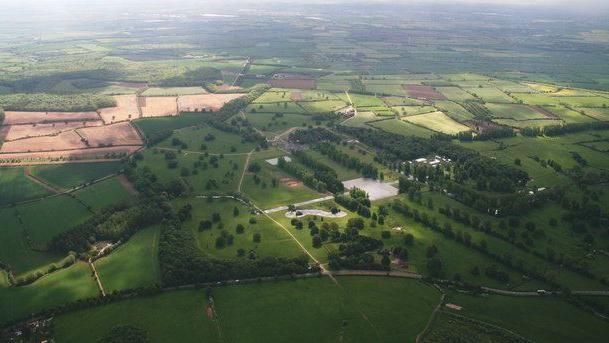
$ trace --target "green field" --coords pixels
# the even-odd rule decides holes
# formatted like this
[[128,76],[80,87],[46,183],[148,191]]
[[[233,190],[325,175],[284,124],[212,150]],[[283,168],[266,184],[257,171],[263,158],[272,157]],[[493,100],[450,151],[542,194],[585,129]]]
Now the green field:
[[370,124],[370,126],[389,132],[406,136],[430,137],[434,132],[423,127],[415,125],[404,120],[396,119],[391,119],[389,120],[377,121]]
[[464,88],[467,92],[480,98],[486,102],[509,103],[516,102],[511,97],[499,90],[493,87],[479,87],[475,88]]
[[91,275],[91,270],[87,264],[80,262],[68,268],[58,271],[46,276],[27,286],[13,287],[8,288],[0,287],[0,323],[6,321],[24,317],[41,310],[59,306],[68,302],[73,302],[77,300],[97,296],[98,292],[97,285]]
[[133,200],[133,195],[129,193],[116,177],[111,178],[91,185],[74,193],[75,197],[90,207],[94,210],[98,210],[111,205],[128,204]]
[[[250,142],[242,142],[241,136],[232,133],[228,133],[209,126],[202,127],[189,127],[176,130],[173,135],[159,143],[157,147],[168,148],[178,148],[182,147],[171,143],[176,138],[187,145],[182,150],[191,150],[205,152],[212,154],[247,153],[255,148],[255,144]],[[202,149],[202,144],[205,144],[205,149]]]
[[454,311],[455,313],[508,329],[537,342],[577,341],[594,342],[603,342],[609,333],[609,325],[597,317],[559,299],[547,298],[531,298],[509,297],[493,295],[486,297],[476,297],[455,292],[449,294],[448,301],[463,307],[462,311]]
[[185,342],[215,341],[262,342],[288,340],[292,342],[331,341],[371,341],[396,342],[411,341],[423,329],[432,310],[439,300],[438,291],[417,281],[368,277],[338,277],[339,286],[325,278],[223,287],[213,290],[214,303],[218,318],[214,321],[205,316],[204,308],[205,302],[203,291],[188,291],[170,292],[152,297],[128,300],[65,315],[55,319],[56,338],[63,342],[95,342],[114,326],[129,324],[148,330],[152,342],[178,341]]
[[513,104],[498,104],[488,103],[485,105],[493,114],[494,118],[521,120],[545,119],[549,117],[540,112],[536,109],[528,106]]
[[48,198],[34,202],[22,205],[16,208],[18,215],[29,238],[36,245],[43,245],[56,235],[70,229],[74,226],[84,221],[91,214],[85,206],[70,196],[65,195]]
[[[197,245],[204,254],[222,259],[228,259],[247,258],[248,252],[253,251],[257,257],[274,256],[296,257],[301,255],[302,251],[286,232],[262,215],[250,215],[250,209],[244,206],[241,202],[231,199],[217,199],[211,202],[204,198],[182,198],[172,202],[177,210],[186,204],[191,204],[193,208],[192,218],[185,222],[185,226],[193,231]],[[223,230],[232,235],[234,240],[232,244],[220,247],[216,246],[216,241]],[[212,221],[212,213],[219,213],[220,221],[212,223],[212,228],[205,230],[199,230],[200,222],[206,220]],[[255,233],[261,234],[261,240],[258,244],[252,240]],[[243,233],[236,233],[236,227],[239,223],[245,228]],[[237,253],[238,249],[243,249],[246,256],[238,257]],[[236,206],[239,212],[238,216],[234,216],[233,211]],[[249,222],[250,218],[255,218],[256,222],[252,224]]]
[[131,237],[128,241],[123,243],[108,255],[96,261],[95,266],[97,270],[104,288],[106,292],[110,293],[115,290],[128,289],[152,285],[158,282],[160,277],[158,262],[158,239],[160,227],[152,227],[141,230]]
[[26,238],[27,232],[18,220],[15,209],[10,208],[0,209],[0,223],[2,223],[0,230],[0,261],[8,264],[12,270],[17,273],[26,272],[37,268],[37,267],[51,263],[59,259],[59,257],[42,252],[32,250],[28,244]]
[[0,206],[9,205],[18,202],[42,197],[51,194],[47,189],[25,176],[23,167],[7,168],[0,168],[0,189],[2,189],[2,195],[0,198]]
[[310,125],[315,125],[316,123],[312,116],[300,114],[283,113],[279,115],[275,113],[247,113],[247,120],[254,126],[264,132],[268,132],[278,134],[292,127],[302,127]]
[[437,87],[436,90],[450,100],[457,101],[461,101],[472,100],[476,99],[471,94],[458,87]]
[[443,113],[438,111],[436,112],[423,114],[405,117],[401,120],[407,121],[413,124],[419,125],[432,130],[448,134],[455,134],[461,132],[470,130],[468,127],[455,121]]
[[61,189],[70,189],[101,178],[116,173],[123,168],[122,162],[104,162],[102,163],[82,163],[62,164],[40,165],[30,167],[30,172],[35,176],[48,182],[54,186]]
[[146,118],[138,119],[133,122],[142,132],[147,138],[157,135],[161,132],[170,131],[178,129],[197,125],[201,123],[203,119],[214,115],[208,111],[207,113],[183,113],[176,117],[166,117]]

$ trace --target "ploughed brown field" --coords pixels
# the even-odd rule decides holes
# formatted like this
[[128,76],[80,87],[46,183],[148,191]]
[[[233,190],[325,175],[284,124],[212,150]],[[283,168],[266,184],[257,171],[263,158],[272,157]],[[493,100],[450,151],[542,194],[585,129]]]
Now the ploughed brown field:
[[228,102],[246,95],[244,94],[210,94],[185,95],[178,97],[178,108],[180,112],[194,112],[206,110],[207,111],[216,111],[223,107]]
[[152,96],[150,97],[138,97],[138,104],[140,107],[143,117],[151,117],[170,116],[174,116],[178,114],[177,97],[172,96],[168,97],[158,96]]
[[442,100],[446,99],[442,94],[436,91],[433,87],[424,85],[418,85],[406,84],[402,86],[406,92],[409,97],[426,100]]
[[5,111],[5,120],[3,121],[3,125],[25,124],[44,123],[74,121],[84,121],[99,120],[99,116],[97,112],[40,112],[18,111]]
[[10,125],[0,127],[0,140],[7,141],[11,141],[21,139],[34,137],[56,135],[62,132],[74,130],[78,128],[94,126],[100,126],[104,124],[100,119],[96,121],[72,122],[62,122],[43,124],[32,124]]
[[305,89],[315,89],[316,84],[314,79],[307,79],[303,78],[299,79],[295,78],[290,78],[286,79],[273,79],[268,82],[272,87],[279,88],[284,88]]
[[120,145],[142,145],[143,142],[135,128],[128,122],[121,122],[109,125],[85,128],[79,129],[75,131],[84,139],[86,144],[90,147],[117,146]]
[[106,108],[100,109],[100,115],[104,122],[107,124],[115,122],[125,121],[135,119],[137,119],[140,115],[137,103],[137,96],[134,94],[130,94],[128,95],[122,95],[112,96],[115,100],[117,105],[116,107]]

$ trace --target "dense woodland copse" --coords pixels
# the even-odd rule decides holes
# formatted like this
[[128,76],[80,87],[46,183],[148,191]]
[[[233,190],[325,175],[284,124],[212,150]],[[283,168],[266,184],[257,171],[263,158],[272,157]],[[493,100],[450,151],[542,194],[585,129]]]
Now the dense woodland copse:
[[103,95],[95,94],[58,95],[54,94],[40,93],[31,94],[17,93],[18,94],[0,95],[0,107],[7,111],[63,111],[67,112],[92,111],[102,108],[112,107],[116,106],[115,100],[111,97]]

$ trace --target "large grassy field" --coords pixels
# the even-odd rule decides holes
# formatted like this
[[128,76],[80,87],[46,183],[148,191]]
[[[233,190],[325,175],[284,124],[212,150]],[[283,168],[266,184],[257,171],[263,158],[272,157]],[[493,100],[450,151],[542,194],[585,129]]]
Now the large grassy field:
[[[157,147],[172,148],[177,148],[181,147],[172,145],[172,141],[176,138],[188,146],[183,150],[191,150],[205,152],[212,154],[246,153],[255,148],[255,144],[248,142],[242,142],[242,137],[236,134],[224,132],[208,126],[202,127],[189,127],[176,130],[173,135],[159,143]],[[202,149],[202,145],[205,145],[205,149]]]
[[27,232],[19,221],[16,214],[16,210],[12,208],[6,208],[0,210],[0,246],[0,261],[7,263],[16,274],[29,271],[37,268],[37,267],[51,263],[59,259],[60,257],[38,251],[32,250],[27,241]]
[[609,323],[589,313],[559,299],[551,298],[531,298],[509,297],[493,295],[485,297],[479,297],[453,292],[448,295],[447,301],[463,307],[461,311],[447,310],[510,330],[536,342],[604,342],[609,333]]
[[404,120],[396,119],[391,119],[389,120],[377,121],[370,124],[370,126],[383,130],[387,132],[408,136],[426,137],[427,138],[434,134],[434,132],[420,126],[415,125]]
[[149,137],[164,131],[178,129],[197,125],[201,123],[203,119],[214,115],[210,111],[205,113],[183,113],[176,117],[166,117],[146,118],[138,119],[133,122],[144,134],[145,136]]
[[30,172],[37,177],[43,179],[59,189],[69,189],[101,178],[118,172],[124,165],[120,162],[105,162],[103,163],[83,163],[61,164],[42,165],[30,167]]
[[44,245],[56,235],[68,230],[87,219],[91,214],[84,205],[77,200],[67,195],[52,197],[38,201],[22,205],[16,208],[18,215],[29,238],[36,245]]
[[134,196],[130,194],[116,177],[114,177],[91,185],[75,192],[74,196],[94,210],[98,210],[111,205],[128,204],[133,200]]
[[[192,218],[186,221],[184,225],[193,231],[197,246],[207,255],[223,259],[247,258],[248,252],[253,251],[257,257],[270,256],[278,256],[295,257],[300,256],[303,252],[286,232],[267,218],[261,215],[251,215],[249,209],[240,202],[232,199],[216,199],[210,202],[205,198],[183,198],[172,201],[176,210],[187,204],[193,205]],[[216,244],[223,231],[233,236],[233,243],[220,246]],[[212,228],[200,230],[200,223],[205,220],[212,221]],[[238,224],[244,225],[244,233],[237,233],[236,228]],[[212,213],[219,213],[220,221],[213,222]],[[261,235],[261,242],[254,242],[253,237],[256,233]],[[238,257],[238,249],[244,249],[245,256]],[[234,216],[233,209],[237,207],[238,215]],[[251,222],[252,217],[255,221]]]
[[105,291],[109,293],[116,290],[135,288],[145,286],[149,286],[159,281],[158,250],[158,240],[160,231],[160,227],[149,227],[138,232],[127,241],[122,244],[108,255],[96,261],[95,265]]
[[22,167],[9,168],[3,167],[0,170],[0,189],[2,190],[2,194],[0,197],[0,206],[9,205],[18,202],[42,197],[51,193],[42,186],[26,177]]
[[[181,153],[176,152],[178,164],[176,168],[169,168],[163,150],[152,149],[144,152],[144,157],[143,161],[138,162],[138,167],[149,167],[161,183],[166,183],[181,177],[190,185],[195,193],[226,192],[231,192],[236,191],[246,157],[244,154],[238,155],[230,155],[222,157],[207,156],[202,152],[193,152],[185,151]],[[210,164],[210,160],[217,157],[218,159],[217,168]],[[186,168],[188,171],[188,176],[182,176],[182,168]],[[201,166],[195,168],[195,163],[201,163]],[[215,181],[212,186],[211,181]],[[240,144],[236,141],[235,145]]]
[[55,319],[56,340],[64,342],[95,342],[114,326],[130,324],[147,330],[152,342],[178,341],[183,342],[217,341],[250,342],[286,341],[295,342],[332,342],[336,341],[361,342],[379,341],[388,342],[412,341],[424,327],[433,308],[439,301],[439,293],[434,289],[419,282],[410,280],[367,277],[338,277],[339,286],[327,278],[311,279],[222,287],[213,290],[214,304],[218,317],[214,320],[208,318],[203,310],[206,302],[203,291],[181,291],[164,293],[153,297],[128,300],[64,315]]
[[70,267],[48,275],[26,286],[14,287],[0,287],[0,322],[21,318],[35,312],[45,309],[58,306],[81,299],[98,296],[98,290],[97,285],[91,275],[91,270],[87,264],[80,262]]

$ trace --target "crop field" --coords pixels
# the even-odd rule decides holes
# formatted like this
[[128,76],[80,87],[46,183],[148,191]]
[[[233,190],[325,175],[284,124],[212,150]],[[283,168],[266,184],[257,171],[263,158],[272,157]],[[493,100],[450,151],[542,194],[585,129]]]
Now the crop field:
[[435,112],[436,110],[437,109],[431,106],[395,106],[390,108],[397,112],[398,114],[402,116],[414,115],[426,113]]
[[588,123],[597,121],[592,117],[581,114],[581,113],[563,106],[554,106],[552,107],[544,107],[544,110],[549,112],[557,116],[561,119],[567,124],[580,123]]
[[0,187],[3,191],[0,200],[0,206],[4,206],[26,200],[38,198],[51,194],[46,188],[27,177],[24,168],[18,167],[11,168],[9,167],[4,167],[0,169]]
[[58,122],[71,122],[96,121],[100,119],[99,115],[95,112],[37,112],[5,111],[5,118],[2,125],[34,124],[39,124]]
[[244,96],[244,94],[199,94],[195,95],[180,95],[177,100],[178,112],[191,112],[212,111],[216,111],[223,107],[227,102]]
[[[195,235],[197,247],[207,255],[222,259],[228,259],[247,258],[248,254],[253,254],[258,258],[269,256],[297,257],[303,253],[296,243],[291,239],[289,235],[264,216],[250,214],[250,209],[244,206],[241,202],[231,199],[216,199],[210,202],[205,198],[176,199],[173,204],[177,209],[189,203],[193,206],[192,218],[184,223],[185,227],[191,229]],[[233,237],[232,245],[226,242],[219,246],[218,240],[224,231]],[[212,227],[208,229],[200,229],[201,222],[206,220],[212,221]],[[213,222],[212,213],[219,213],[220,221]],[[238,224],[243,225],[244,229],[243,233],[239,233],[235,230]],[[256,233],[261,236],[260,242],[254,242],[253,237]],[[236,217],[233,213],[235,206],[239,213]],[[243,256],[238,255],[238,249],[243,249]],[[254,223],[249,222],[251,218],[255,219]]]
[[477,88],[464,88],[467,92],[487,102],[508,103],[512,103],[516,101],[506,94],[495,88],[489,87],[479,87]]
[[91,213],[79,202],[73,198],[67,195],[47,198],[34,202],[21,205],[16,208],[18,215],[29,238],[36,245],[44,245],[54,236],[69,229],[85,220]]
[[133,195],[129,193],[118,179],[118,177],[114,177],[109,179],[96,183],[74,193],[76,198],[84,203],[95,211],[111,205],[128,204],[133,200]]
[[434,132],[425,128],[411,123],[404,120],[396,119],[377,121],[370,123],[370,126],[389,132],[406,136],[429,137],[434,134]]
[[[118,323],[136,325],[149,331],[153,343],[176,339],[185,342],[194,342],[203,339],[215,341],[219,339],[216,324],[220,325],[224,338],[232,341],[255,342],[288,339],[294,342],[324,341],[338,339],[364,341],[380,339],[387,343],[413,339],[424,327],[433,308],[439,301],[439,293],[432,288],[416,281],[385,278],[363,277],[337,277],[341,289],[326,278],[285,281],[269,284],[258,284],[231,286],[213,289],[215,311],[222,317],[222,322],[215,322],[204,315],[204,291],[183,291],[171,292],[148,298],[127,300],[62,316],[56,320],[57,338],[65,342],[72,342],[84,337],[96,340]],[[275,311],[288,305],[292,311]],[[309,297],[311,291],[315,291],[316,297]],[[178,327],[184,328],[180,330],[170,330]],[[242,306],[246,300],[248,307]],[[267,314],[260,317],[261,311]],[[92,326],[85,323],[97,323]]]
[[157,256],[158,256],[158,238],[160,230],[159,227],[151,227],[139,231],[127,241],[122,244],[108,255],[94,262],[103,286],[106,292],[111,292],[116,290],[137,288],[151,285],[158,282],[160,275]]
[[137,99],[139,108],[140,108],[143,117],[152,117],[173,116],[177,115],[179,111],[178,108],[178,97],[166,96],[168,97],[158,96],[150,96],[148,97],[138,97]]
[[452,119],[441,112],[437,111],[437,112],[423,114],[405,117],[401,119],[411,123],[422,126],[431,130],[432,130],[448,134],[453,134],[464,131],[468,131],[470,129],[468,127],[457,122]]
[[32,250],[27,241],[24,230],[21,224],[18,220],[15,209],[11,208],[4,208],[0,210],[0,219],[2,223],[0,230],[0,260],[7,264],[17,273],[27,272],[36,268],[42,265],[46,265],[59,259],[60,257],[38,251]]
[[314,79],[299,79],[293,78],[295,79],[273,79],[268,82],[272,87],[281,88],[307,89],[316,89],[316,83]]
[[377,116],[374,112],[370,112],[358,111],[356,115],[349,118],[340,123],[342,125],[352,127],[367,127],[367,123],[374,121],[385,121],[386,117],[385,118]]
[[138,107],[138,102],[136,94],[128,94],[126,95],[118,95],[113,97],[116,102],[116,106],[114,107],[104,108],[99,111],[101,117],[106,124],[115,122],[131,120],[136,119],[140,117],[140,111]]
[[455,101],[460,101],[475,100],[475,97],[474,97],[469,93],[458,87],[439,87],[438,86],[437,91],[446,97],[447,99]]
[[601,121],[609,121],[609,108],[579,108],[577,109],[582,111],[588,116]]
[[444,100],[443,101],[437,100],[439,101],[434,101],[434,105],[437,109],[446,114],[453,119],[460,122],[473,119],[475,116],[461,105],[455,102]]
[[299,104],[309,113],[313,114],[317,113],[326,114],[338,110],[347,106],[347,104],[341,100],[328,100],[324,101],[303,102]]
[[100,163],[82,163],[60,164],[38,165],[28,167],[31,174],[50,183],[57,188],[68,189],[82,185],[89,182],[94,181],[109,175],[116,173],[124,167],[121,162],[102,162]]
[[554,126],[561,125],[563,122],[559,119],[547,118],[545,119],[532,119],[526,120],[504,119],[493,119],[493,123],[494,122],[498,124],[517,128],[534,127]]
[[84,141],[87,146],[97,147],[126,145],[141,146],[142,144],[142,140],[134,127],[128,122],[119,123],[102,126],[79,129],[75,130]]
[[200,87],[152,87],[147,89],[140,94],[143,96],[174,96],[187,95],[204,94],[208,92],[204,88]]
[[26,138],[44,136],[53,136],[65,131],[71,131],[77,129],[86,127],[99,126],[103,125],[103,121],[86,121],[84,122],[60,122],[48,124],[30,124],[12,125],[2,126],[0,129],[0,137],[4,137],[4,141],[12,141]]
[[290,101],[279,103],[281,102],[264,103],[254,103],[250,105],[246,108],[246,112],[253,113],[294,113],[305,114],[308,112],[301,105]]
[[418,99],[427,100],[442,100],[446,97],[440,93],[430,86],[426,86],[413,84],[407,84],[403,86],[408,96]]
[[510,104],[499,104],[487,103],[485,106],[492,112],[495,118],[504,119],[513,119],[519,121],[525,120],[544,119],[551,118],[553,117],[535,108],[528,106],[524,105]]

